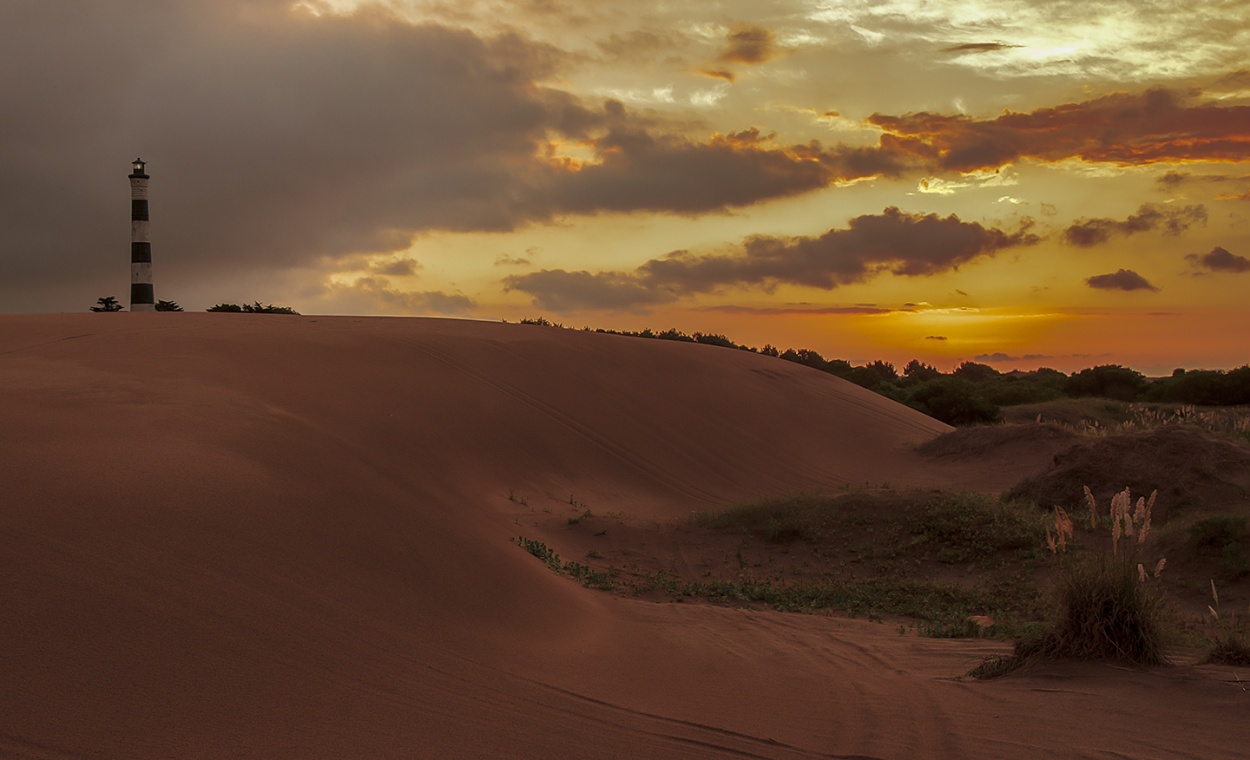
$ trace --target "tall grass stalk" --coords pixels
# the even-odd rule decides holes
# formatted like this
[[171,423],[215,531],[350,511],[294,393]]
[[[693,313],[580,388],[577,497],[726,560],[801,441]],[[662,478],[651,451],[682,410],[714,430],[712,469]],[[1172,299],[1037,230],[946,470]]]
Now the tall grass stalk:
[[[1160,560],[1148,568],[1145,551],[1156,494],[1133,503],[1127,488],[1112,499],[1108,515],[1111,527],[1110,551],[1078,556],[1067,551],[1073,536],[1073,523],[1062,508],[1054,508],[1053,528],[1047,527],[1047,546],[1061,561],[1054,594],[1056,617],[1051,628],[1038,639],[1017,644],[1017,654],[1090,659],[1114,659],[1145,665],[1163,663],[1161,595],[1151,581],[1159,576],[1167,560]],[[1100,516],[1095,499],[1086,487],[1086,502],[1090,510],[1090,529],[1096,528]]]
[[[1219,596],[1213,579],[1211,585],[1213,604],[1207,607],[1210,614],[1209,626],[1212,645],[1205,662],[1219,664],[1242,666],[1250,666],[1250,629],[1250,617],[1239,614],[1221,614]],[[1246,611],[1250,616],[1250,608]]]

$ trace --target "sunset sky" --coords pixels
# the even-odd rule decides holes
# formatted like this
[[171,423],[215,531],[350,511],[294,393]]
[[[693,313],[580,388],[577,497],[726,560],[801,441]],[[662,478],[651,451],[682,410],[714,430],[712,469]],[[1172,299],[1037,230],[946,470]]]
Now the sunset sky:
[[306,314],[459,316],[495,320],[540,316],[573,326],[716,332],[745,344],[809,348],[850,361],[923,359],[946,371],[967,359],[1006,369],[1121,363],[1154,375],[1179,367],[1229,368],[1250,362],[1250,1],[1050,0],[724,0],[720,2],[505,0],[4,0],[0,13],[0,312],[83,311],[102,295],[128,299],[130,160],[149,162],[155,295],[197,311],[222,301],[287,304]]

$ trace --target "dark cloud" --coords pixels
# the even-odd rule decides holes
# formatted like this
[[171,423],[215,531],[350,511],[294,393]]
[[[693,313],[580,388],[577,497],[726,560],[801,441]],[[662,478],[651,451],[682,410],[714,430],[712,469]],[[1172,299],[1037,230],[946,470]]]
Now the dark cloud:
[[1006,113],[992,120],[978,120],[965,116],[923,112],[898,116],[875,114],[868,120],[886,131],[879,148],[914,160],[934,170],[969,171],[996,167],[1025,157],[1048,162],[1077,157],[1092,162],[1139,164],[1182,160],[1243,161],[1250,157],[1250,106],[1198,102],[1198,93],[1155,88],[1139,93],[1117,93],[1082,102],[1041,109],[1027,113]]
[[702,67],[697,72],[712,78],[722,79],[727,82],[734,83],[737,79],[737,74],[730,70],[721,68]]
[[1195,267],[1217,272],[1241,273],[1250,271],[1250,259],[1232,253],[1218,245],[1206,254],[1189,254],[1185,257]]
[[776,42],[773,33],[764,27],[743,23],[735,26],[729,33],[726,46],[717,59],[724,63],[730,63],[754,65],[766,62],[777,55]]
[[625,126],[613,129],[594,143],[600,163],[581,166],[550,184],[546,198],[551,210],[569,213],[640,210],[694,214],[753,204],[765,199],[791,196],[826,186],[833,181],[890,172],[891,165],[857,161],[854,151],[827,152],[818,144],[778,146],[756,129],[695,141],[681,136],[660,134],[644,129]]
[[681,292],[704,292],[727,284],[771,287],[782,283],[829,289],[845,284],[865,281],[885,272],[907,276],[929,275],[951,270],[974,259],[993,255],[1002,249],[1035,243],[1040,239],[1030,232],[1030,222],[1014,233],[963,221],[956,216],[909,214],[891,206],[879,215],[865,215],[853,218],[846,229],[833,229],[818,237],[793,237],[752,236],[744,241],[741,253],[698,255],[681,250],[643,264],[638,272],[646,281]]
[[[145,0],[85,4],[72,14],[54,3],[0,3],[0,70],[39,74],[0,76],[0,177],[0,289],[7,311],[73,309],[129,284],[128,162],[138,154],[149,161],[154,267],[158,297],[218,279],[316,266],[354,254],[404,250],[422,230],[503,231],[573,213],[651,211],[712,212],[806,192],[850,175],[888,171],[891,162],[815,145],[779,146],[762,137],[722,136],[701,140],[679,136],[616,103],[588,103],[538,83],[554,79],[568,62],[560,50],[507,35],[484,39],[465,31],[403,22],[374,6],[355,14],[312,17],[283,0],[223,0],[211,3],[152,3]],[[588,144],[600,156],[586,167],[543,155],[544,146],[559,140]],[[738,57],[751,58],[745,37]]]
[[1196,174],[1188,172],[1170,171],[1156,178],[1156,182],[1166,188],[1174,188],[1184,184],[1199,183],[1220,184],[1234,182],[1243,182],[1250,181],[1250,175],[1206,174]]
[[408,315],[466,316],[478,306],[473,299],[462,294],[437,291],[405,291],[395,288],[385,277],[363,277],[349,284],[336,284],[325,288],[317,296],[331,310],[343,313],[378,313]]
[[1022,356],[1016,356],[1001,352],[981,354],[974,357],[974,361],[996,363],[1006,362],[1035,361],[1054,358],[1054,356],[1038,354],[1026,354]]
[[650,30],[634,30],[624,34],[613,34],[595,44],[608,60],[628,61],[651,60],[661,55],[671,56],[674,50],[680,50],[688,45],[688,41],[676,32],[661,32]]
[[894,309],[869,305],[839,306],[827,306],[823,307],[802,304],[774,307],[751,307],[731,305],[700,307],[697,311],[737,314],[748,314],[766,316],[803,314],[827,316],[846,315],[882,315],[904,311],[908,312],[912,309]]
[[381,275],[394,276],[408,276],[416,274],[422,267],[417,261],[405,258],[397,258],[387,261],[376,263],[371,266],[371,271]]
[[495,266],[527,266],[531,265],[531,259],[520,257],[513,257],[508,255],[504,255],[496,259]]
[[827,289],[871,279],[886,273],[902,276],[925,276],[956,269],[961,265],[1015,247],[1031,245],[1039,241],[1027,219],[1017,231],[1009,232],[950,216],[911,214],[890,206],[882,214],[854,217],[846,228],[830,230],[819,237],[751,236],[732,252],[702,255],[680,250],[644,263],[633,273],[545,271],[506,278],[505,288],[530,293],[538,306],[553,308],[560,302],[571,308],[606,308],[659,303],[732,286],[747,286],[771,290],[781,283]]
[[949,53],[978,53],[993,52],[1006,49],[1017,48],[1021,46],[997,42],[988,42],[984,43],[967,43],[942,49],[942,52]]
[[1117,290],[1128,291],[1143,290],[1158,291],[1159,289],[1150,283],[1139,274],[1131,270],[1119,269],[1115,273],[1099,275],[1088,278],[1085,283],[1092,288],[1106,290]]
[[744,23],[735,26],[730,30],[724,47],[712,63],[699,69],[699,73],[730,82],[736,81],[737,75],[729,66],[740,65],[755,66],[773,59],[779,54],[774,34],[766,28],[756,25]]
[[948,340],[948,336],[930,335],[924,339],[929,340],[940,341],[944,341]]
[[504,280],[505,291],[521,291],[531,295],[536,306],[558,312],[591,309],[610,310],[660,304],[674,300],[673,294],[664,290],[655,290],[635,277],[619,273],[591,273],[586,271],[543,270],[536,272],[510,276]]
[[1123,221],[1106,218],[1080,219],[1065,230],[1063,236],[1067,243],[1081,247],[1090,247],[1105,243],[1114,235],[1129,235],[1162,229],[1165,234],[1177,235],[1195,224],[1205,224],[1207,220],[1207,210],[1201,205],[1178,207],[1172,207],[1144,204],[1133,214]]

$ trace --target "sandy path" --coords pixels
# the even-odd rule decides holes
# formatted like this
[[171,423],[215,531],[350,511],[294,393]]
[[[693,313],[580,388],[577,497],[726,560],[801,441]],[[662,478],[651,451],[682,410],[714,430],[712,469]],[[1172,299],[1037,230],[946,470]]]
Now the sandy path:
[[1247,694],[1223,669],[1183,668],[1145,673],[1075,665],[985,684],[951,680],[1000,644],[901,638],[887,627],[858,621],[626,600],[587,590],[552,573],[508,541],[529,509],[566,509],[570,494],[600,510],[659,520],[756,494],[852,483],[924,484],[942,475],[910,450],[946,427],[831,377],[776,360],[726,350],[516,325],[446,321],[191,314],[0,316],[0,754],[21,757],[994,757],[1065,756],[1232,757],[1245,754]]

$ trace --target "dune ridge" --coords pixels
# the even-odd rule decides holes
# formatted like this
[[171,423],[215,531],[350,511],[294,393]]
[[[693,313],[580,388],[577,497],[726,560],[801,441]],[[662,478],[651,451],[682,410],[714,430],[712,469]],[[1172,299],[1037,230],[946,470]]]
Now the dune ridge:
[[643,519],[666,520],[755,495],[863,484],[988,487],[1002,477],[991,468],[944,468],[914,450],[949,427],[839,379],[775,359],[725,349],[520,325],[449,320],[194,314],[0,316],[0,480],[3,484],[0,754],[21,757],[1038,757],[1054,755],[1056,741],[1072,756],[1235,757],[1245,745],[1245,693],[1219,668],[1134,673],[1101,666],[1066,666],[986,685],[953,680],[999,643],[905,639],[866,621],[643,602],[595,593],[551,572],[508,540],[534,526],[534,514],[574,499]]

